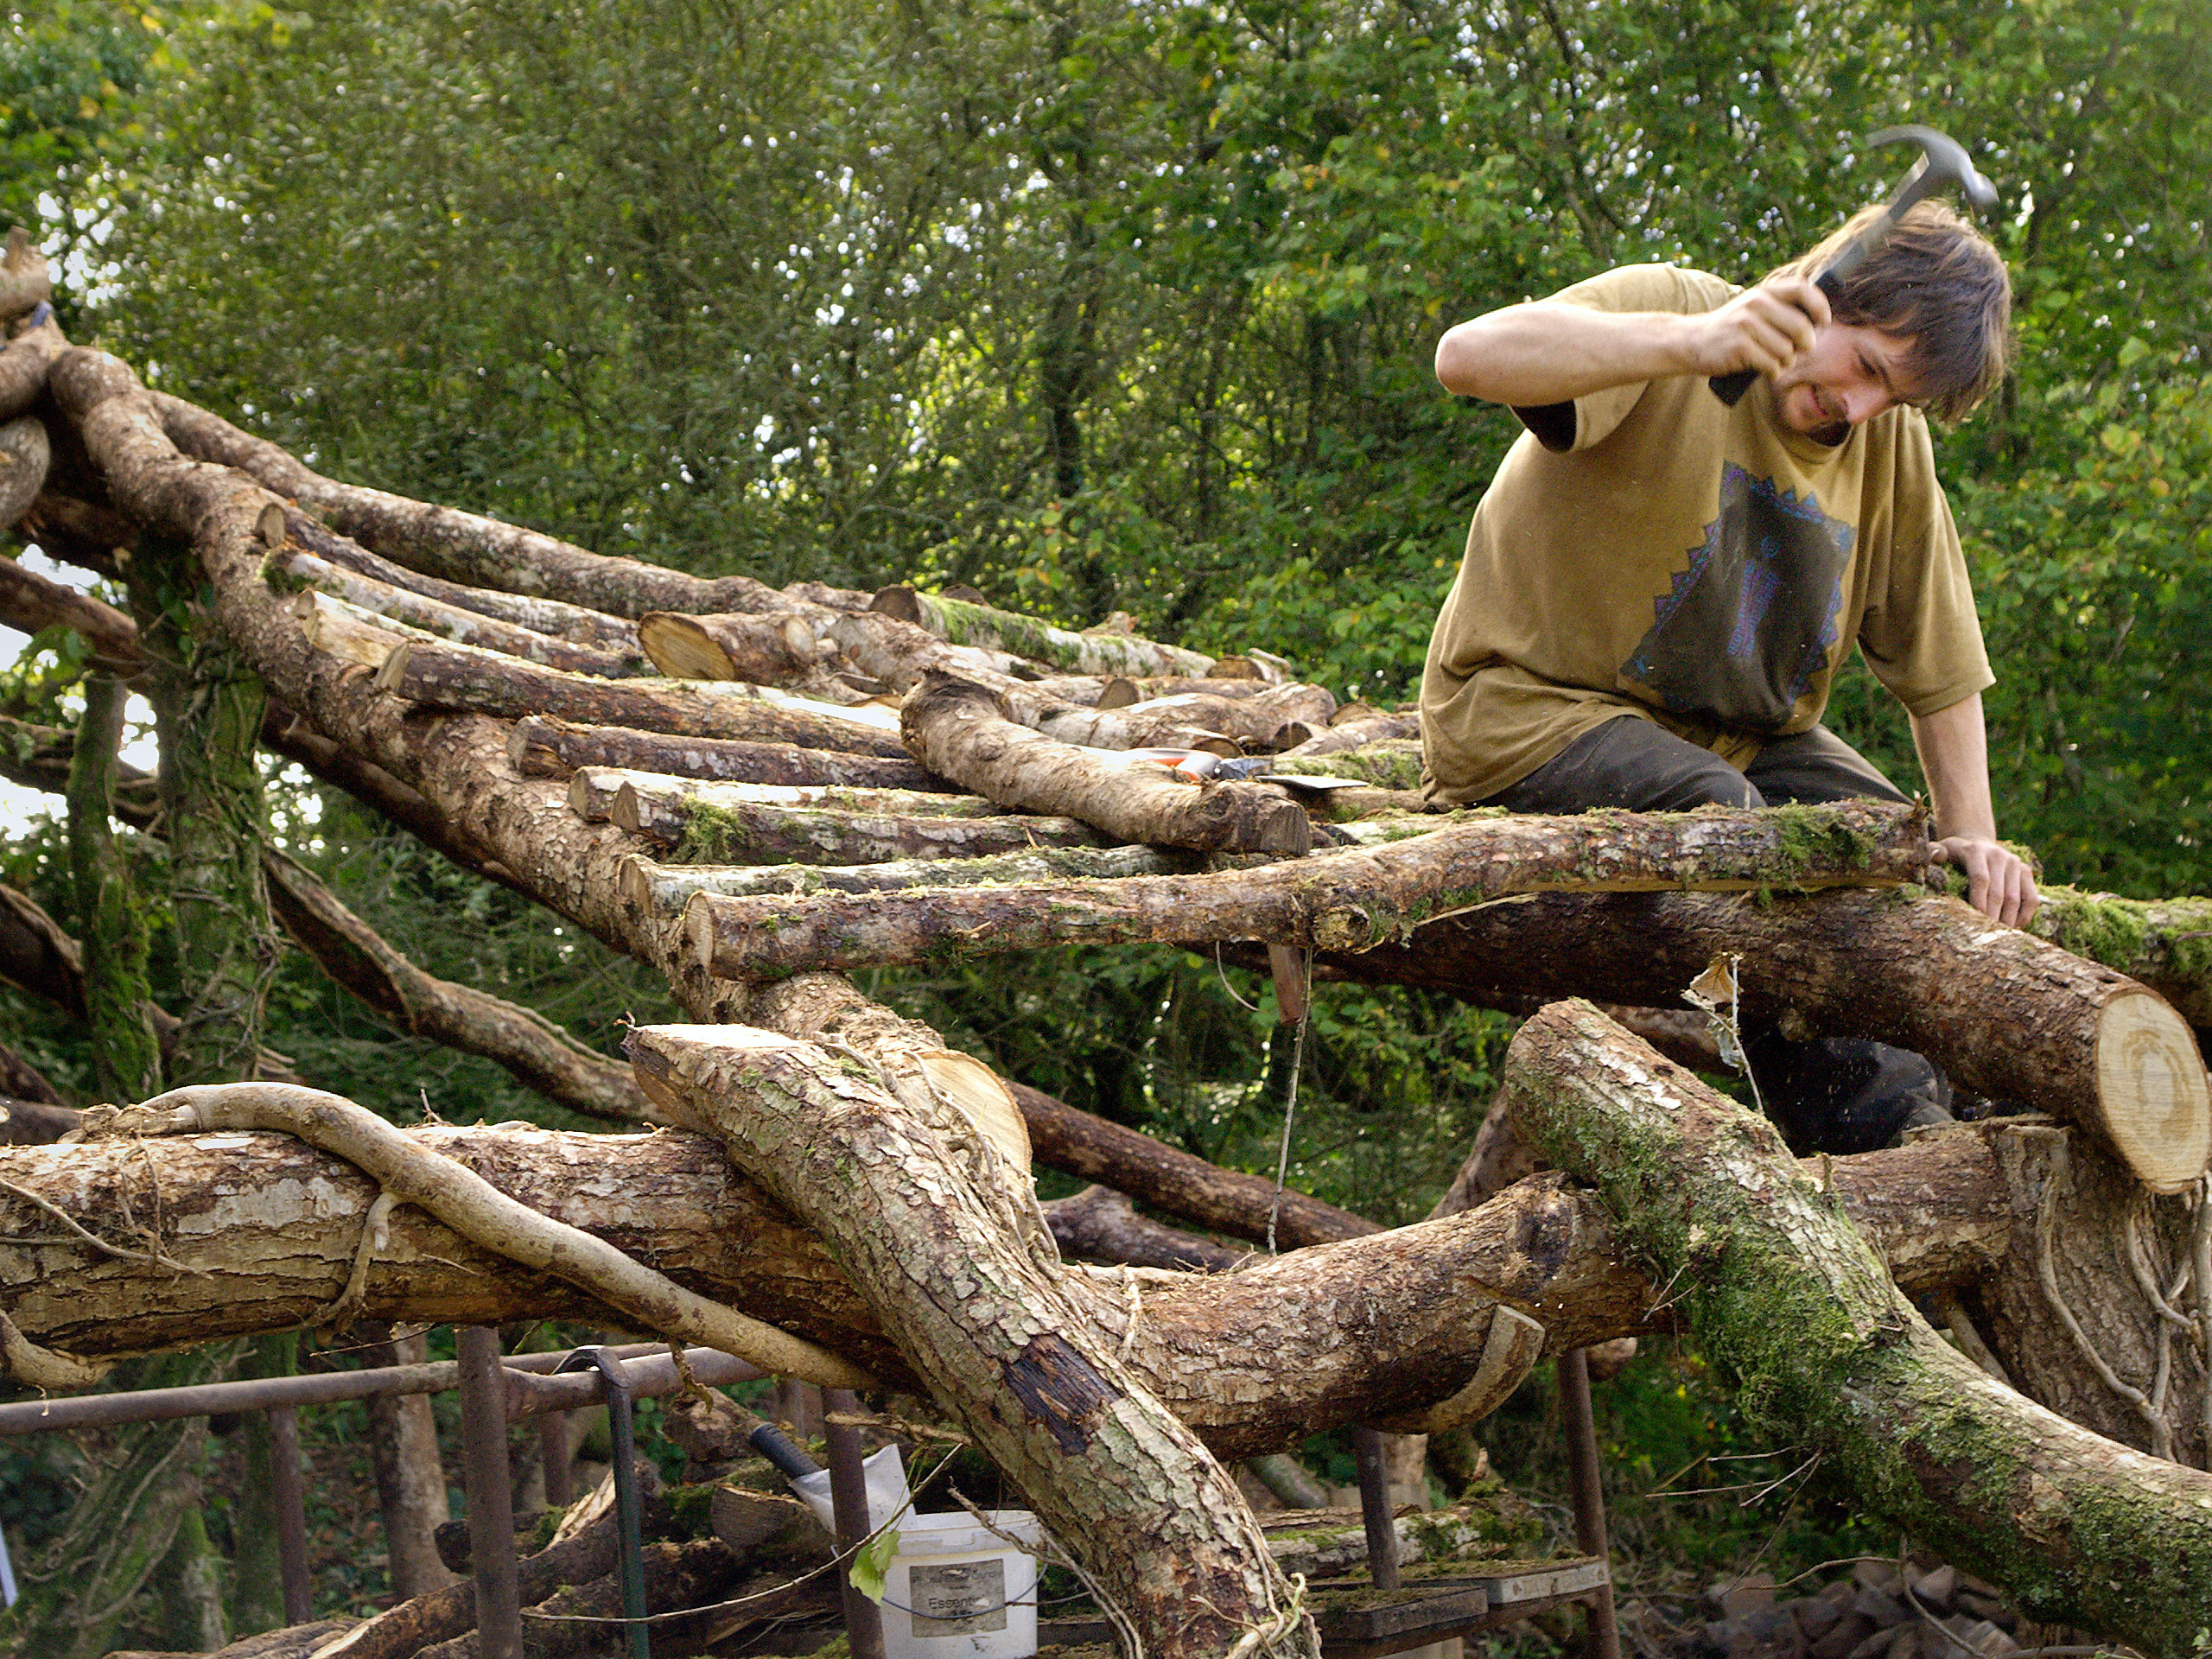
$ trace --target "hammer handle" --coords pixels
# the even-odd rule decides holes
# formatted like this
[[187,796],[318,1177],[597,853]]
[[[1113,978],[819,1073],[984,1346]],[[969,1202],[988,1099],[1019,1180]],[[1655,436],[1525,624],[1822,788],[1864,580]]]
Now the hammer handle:
[[[1739,402],[1759,373],[1756,369],[1747,368],[1709,378],[1709,388],[1725,405],[1732,408]],[[1865,256],[1859,251],[1857,257],[1849,257],[1847,266],[1843,257],[1816,277],[1815,283],[1829,299],[1832,306],[1840,299],[1844,277]],[[1847,258],[1857,250],[1845,250]]]

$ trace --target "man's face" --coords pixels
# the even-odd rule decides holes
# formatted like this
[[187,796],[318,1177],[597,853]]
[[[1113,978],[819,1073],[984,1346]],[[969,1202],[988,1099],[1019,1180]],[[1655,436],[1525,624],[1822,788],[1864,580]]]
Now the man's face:
[[1911,403],[1915,394],[1910,363],[1911,340],[1866,324],[1821,324],[1810,347],[1774,378],[1773,389],[1781,421],[1791,430],[1825,444],[1840,444],[1858,424],[1898,404]]

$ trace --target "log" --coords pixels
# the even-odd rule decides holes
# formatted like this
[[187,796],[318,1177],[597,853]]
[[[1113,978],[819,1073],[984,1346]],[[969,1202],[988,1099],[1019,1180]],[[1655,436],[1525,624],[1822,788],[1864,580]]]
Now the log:
[[[1274,757],[1268,771],[1281,777],[1313,776],[1363,779],[1380,791],[1408,796],[1417,795],[1421,785],[1421,752],[1417,740],[1395,739],[1370,742],[1321,753],[1312,753],[1309,746]],[[1424,803],[1410,802],[1410,810],[1425,810]]]
[[611,682],[575,676],[455,645],[410,639],[387,652],[373,689],[430,707],[477,712],[514,720],[536,713],[579,721],[691,736],[745,739],[879,754],[898,754],[896,715],[877,705],[840,706],[747,684],[638,678]]
[[612,766],[708,780],[800,785],[828,785],[954,794],[958,787],[936,776],[902,754],[896,759],[803,747],[795,744],[693,738],[613,727],[590,726],[531,715],[516,721],[507,747],[510,760],[522,776],[566,778],[582,766]]
[[14,559],[0,559],[0,623],[32,635],[54,626],[73,628],[86,639],[92,666],[105,672],[129,679],[146,667],[135,623],[130,616],[99,600],[28,569]]
[[285,508],[285,545],[296,546],[334,566],[449,607],[518,626],[532,632],[634,658],[643,657],[635,622],[563,601],[446,582],[384,558],[331,530],[295,505]]
[[982,858],[915,859],[855,866],[669,866],[639,855],[625,860],[619,880],[624,901],[645,913],[671,917],[698,891],[733,897],[827,892],[861,893],[1077,879],[1115,879],[1134,875],[1186,873],[1204,866],[1200,855],[1140,846],[1105,847],[1039,847]]
[[0,422],[0,531],[12,531],[30,510],[44,486],[51,458],[47,432],[42,422],[35,416],[27,415]]
[[1345,721],[1333,716],[1329,728],[1287,750],[1285,755],[1303,758],[1315,757],[1386,743],[1420,742],[1420,727],[1418,715],[1378,714],[1370,709],[1364,716]]
[[662,1121],[638,1089],[627,1065],[594,1052],[537,1012],[429,974],[390,945],[304,868],[270,847],[263,851],[263,865],[273,912],[286,931],[334,982],[363,1001],[400,1031],[467,1052],[491,1058],[515,1077],[556,1103],[594,1117],[616,1122]]
[[2212,952],[2205,944],[2212,937],[2212,898],[2177,897],[2144,901],[2059,886],[2040,889],[2041,904],[2027,928],[2036,936],[2137,980],[2165,997],[2191,1026],[2212,1030]]
[[999,651],[1077,674],[1202,677],[1214,660],[1202,654],[1115,632],[1071,632],[1030,618],[899,584],[879,590],[868,608],[922,627],[934,636],[956,644]]
[[1064,1257],[1176,1270],[1232,1272],[1249,1254],[1140,1217],[1128,1196],[1095,1183],[1077,1194],[1044,1205],[1047,1222]]
[[[1077,938],[1090,944],[1154,942],[1196,947],[1248,939],[1336,953],[1363,952],[1465,909],[1485,917],[1522,906],[1476,907],[1553,889],[1698,887],[1721,891],[1844,883],[1900,885],[1925,868],[1924,818],[1911,808],[1859,802],[1758,812],[1712,808],[1685,815],[1586,814],[1563,817],[1476,816],[1388,847],[1328,849],[1299,860],[1221,874],[1030,886],[1017,891],[959,890],[743,899],[700,893],[686,904],[686,929],[700,962],[719,974],[748,961],[755,972],[918,962],[944,954],[951,940],[965,953],[1035,949]],[[1426,933],[1421,947],[1402,947],[1390,960],[1427,961]],[[1338,957],[1338,965],[1360,978],[1359,957]],[[933,770],[961,767],[931,754]],[[1693,978],[1710,954],[1666,993]],[[1635,950],[1632,932],[1617,948]]]
[[803,680],[816,671],[825,654],[812,627],[804,617],[738,614],[692,616],[673,612],[649,612],[638,620],[641,645],[660,672],[672,678],[747,682],[766,685],[782,685]]
[[0,1043],[0,1095],[6,1097],[11,1110],[25,1106],[47,1106],[67,1109],[63,1098],[35,1065],[5,1043]]
[[1138,1131],[1080,1110],[1017,1081],[1008,1085],[1022,1114],[1037,1160],[1093,1183],[1112,1183],[1150,1205],[1212,1231],[1256,1242],[1268,1239],[1271,1211],[1278,1243],[1286,1249],[1357,1237],[1381,1230],[1362,1217],[1290,1189],[1281,1192],[1267,1179],[1222,1168]]
[[2152,1192],[2179,1192],[2203,1175],[2212,1147],[2212,1109],[2202,1062],[2188,1027],[2160,997],[2123,976],[1987,919],[1955,899],[1843,890],[1752,903],[1696,893],[1554,894],[1450,918],[1424,930],[1416,949],[1388,944],[1340,964],[1368,982],[1420,984],[1491,1004],[1499,996],[1578,995],[1644,1006],[1666,1003],[1719,955],[1737,956],[1744,1016],[1788,1021],[1803,1033],[1870,1037],[1922,1052],[1966,1089],[2056,1116],[2106,1141]]
[[1004,698],[981,684],[933,672],[907,698],[901,713],[901,737],[924,766],[1004,806],[1071,817],[1095,825],[1114,840],[1207,851],[1304,852],[1312,845],[1311,828],[1302,810],[1276,791],[1249,785],[1193,783],[1160,768],[1114,760],[1041,735],[1013,721]]
[[43,391],[52,362],[68,344],[57,325],[49,318],[35,328],[27,328],[16,334],[0,352],[0,419],[9,419],[29,409]]
[[974,1133],[956,1113],[924,1116],[847,1072],[814,1046],[740,1027],[641,1027],[632,1052],[647,1092],[675,1092],[724,1137],[731,1154],[827,1242],[934,1397],[1024,1493],[1033,1510],[1132,1621],[1145,1651],[1171,1659],[1218,1654],[1257,1625],[1262,1653],[1318,1656],[1318,1638],[1233,1481],[1186,1427],[1149,1395],[1107,1341],[1058,1296],[1058,1274],[1018,1246],[995,1183],[953,1150]]
[[1131,677],[1124,675],[1048,675],[1029,683],[1039,696],[1106,712],[1127,709],[1135,704],[1177,696],[1199,696],[1219,699],[1253,698],[1269,690],[1276,683],[1255,676],[1221,678],[1217,672],[1205,677]]
[[[1521,1184],[1468,1214],[1248,1262],[1238,1273],[1139,1281],[1144,1306],[1133,1323],[1130,1281],[1114,1270],[1077,1270],[1060,1287],[1120,1345],[1150,1389],[1224,1457],[1282,1451],[1322,1428],[1434,1406],[1479,1372],[1491,1308],[1499,1300],[1545,1325],[1549,1351],[1668,1327],[1657,1286],[1616,1249],[1601,1210],[1554,1173]],[[378,1187],[352,1166],[284,1135],[226,1134],[0,1149],[0,1234],[39,1242],[0,1249],[0,1306],[31,1342],[90,1357],[149,1351],[301,1325],[330,1306],[353,1275]],[[591,1233],[685,1285],[846,1354],[895,1389],[921,1387],[823,1243],[731,1165],[720,1141],[680,1130],[637,1135],[426,1125],[408,1132],[416,1143],[459,1161],[530,1208]],[[1973,1284],[2002,1268],[2016,1228],[2008,1128],[1974,1127],[1924,1144],[1826,1162],[1827,1178],[1910,1290]],[[624,1319],[569,1286],[492,1255],[410,1205],[397,1206],[367,1252],[359,1303],[361,1319],[483,1325],[551,1318],[624,1329]],[[163,1219],[158,1261],[115,1219],[151,1214],[158,1191]],[[107,1254],[18,1194],[33,1192],[124,1249]],[[2107,1265],[2112,1294],[2124,1294],[2126,1268]]]
[[644,676],[649,665],[634,644],[626,651],[556,637],[374,579],[305,551],[291,550],[271,558],[271,570],[348,602],[359,609],[440,638],[513,657],[563,672],[614,678]]
[[1229,758],[1248,750],[1277,749],[1286,723],[1322,716],[1334,702],[1322,688],[1294,683],[1265,686],[1249,696],[1216,696],[1188,692],[1109,708],[1093,707],[1062,699],[1044,689],[1048,683],[961,669],[953,675],[995,692],[1004,703],[1007,717],[1063,743],[1096,748],[1176,747],[1205,749]]
[[[744,795],[779,786],[691,785],[601,768],[585,768],[570,779],[570,804],[587,818],[603,804],[607,822],[675,850],[677,859],[722,863],[739,855],[760,863],[880,865],[888,861],[933,858],[971,860],[1042,847],[1096,846],[1100,838],[1090,827],[1072,818],[1007,814],[970,797],[925,796],[908,798],[934,808],[928,816],[768,803],[746,798]],[[823,793],[857,800],[880,791],[791,791],[793,797]]]
[[869,596],[804,582],[782,591],[744,576],[709,580],[625,558],[605,557],[525,528],[321,477],[280,448],[171,395],[150,392],[148,404],[163,435],[185,456],[237,469],[270,491],[326,517],[337,530],[387,559],[423,574],[476,588],[544,597],[632,620],[653,610],[689,610],[706,613],[752,610],[787,610],[806,603],[863,610]]
[[932,667],[957,672],[994,674],[1026,681],[1038,677],[1038,671],[1023,658],[1007,652],[950,643],[918,626],[880,612],[836,614],[822,627],[819,637],[836,651],[852,671],[879,682],[892,690],[904,692]]
[[2212,1615],[2212,1475],[2144,1457],[2081,1428],[1993,1381],[1929,1330],[1865,1241],[1789,1156],[1770,1123],[1712,1091],[1583,1003],[1549,1007],[1524,1026],[1508,1054],[1507,1080],[1523,1131],[1543,1154],[1595,1187],[1622,1230],[1622,1241],[1673,1284],[1707,1353],[1737,1376],[1743,1402],[1772,1430],[1818,1453],[1858,1502],[1950,1561],[2004,1585],[2026,1612],[2093,1630],[2171,1659],[2194,1654]]
[[50,298],[52,289],[51,277],[44,254],[33,241],[28,230],[19,225],[10,229],[3,255],[0,253],[0,323],[10,322]]

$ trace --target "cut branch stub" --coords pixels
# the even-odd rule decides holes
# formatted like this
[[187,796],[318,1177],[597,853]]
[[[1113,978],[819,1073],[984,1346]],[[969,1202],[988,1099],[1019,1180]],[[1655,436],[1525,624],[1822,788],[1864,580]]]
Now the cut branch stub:
[[[1839,883],[1897,884],[1925,870],[1924,818],[1903,806],[1854,802],[1777,812],[1708,808],[1695,814],[1472,817],[1381,849],[1338,848],[1292,861],[1214,874],[983,889],[732,899],[701,893],[688,902],[685,919],[701,960],[718,975],[919,963],[952,950],[978,953],[1035,949],[1070,940],[1208,946],[1240,941],[1362,952],[1451,914],[1506,897],[1560,888],[1751,887]],[[931,750],[932,770],[959,769],[963,759]],[[1003,722],[979,721],[994,742],[1006,731]],[[1693,968],[1663,994],[1669,1000],[1698,969]]]
[[1507,1077],[1522,1130],[1544,1154],[1599,1189],[1626,1243],[1679,1292],[1706,1351],[1738,1374],[1743,1398],[1798,1444],[1821,1452],[1859,1501],[1951,1560],[2005,1585],[2030,1612],[2087,1627],[2173,1659],[2196,1652],[2198,1634],[2212,1619],[2212,1475],[2143,1456],[2078,1427],[1992,1380],[1930,1330],[1893,1284],[1870,1245],[1787,1155],[1772,1125],[1713,1091],[1581,1002],[1549,1007],[1526,1024],[1509,1052]]
[[641,1027],[632,1037],[632,1060],[647,1090],[677,1093],[722,1134],[732,1155],[823,1238],[909,1361],[981,1448],[1018,1484],[1046,1524],[1134,1621],[1146,1652],[1170,1659],[1222,1654],[1255,1625],[1268,1631],[1262,1651],[1313,1656],[1318,1644],[1236,1486],[1190,1431],[1152,1397],[1067,1298],[1055,1272],[1018,1245],[1000,1203],[971,1181],[950,1142],[975,1133],[957,1113],[931,1122],[813,1045],[735,1027]]
[[1192,783],[1160,767],[1135,764],[1046,737],[1012,720],[1005,702],[991,689],[934,671],[908,696],[901,712],[901,732],[908,748],[926,767],[1006,807],[1074,817],[1095,825],[1114,839],[1206,851],[1302,852],[1311,845],[1311,826],[1302,809],[1278,791],[1262,785]]

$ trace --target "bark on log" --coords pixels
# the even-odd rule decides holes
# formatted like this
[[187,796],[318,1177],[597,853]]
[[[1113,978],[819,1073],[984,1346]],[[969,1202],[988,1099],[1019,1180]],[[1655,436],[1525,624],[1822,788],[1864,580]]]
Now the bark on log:
[[634,645],[626,651],[561,639],[378,581],[304,551],[289,550],[271,561],[273,569],[371,613],[445,639],[506,655],[564,672],[613,678],[642,677],[650,671],[643,652]]
[[1046,683],[965,670],[952,674],[996,693],[1004,702],[1006,716],[1059,742],[1094,748],[1177,747],[1202,749],[1225,756],[1282,747],[1277,739],[1287,723],[1320,715],[1333,703],[1323,689],[1298,683],[1267,686],[1249,696],[1172,696],[1105,709],[1065,701],[1045,690]]
[[1049,1202],[1043,1206],[1048,1224],[1064,1256],[1103,1263],[1219,1273],[1234,1270],[1249,1253],[1172,1229],[1139,1216],[1128,1196],[1095,1183],[1071,1197]]
[[29,409],[44,390],[51,363],[68,344],[58,326],[49,318],[37,327],[19,331],[0,352],[0,419],[10,418]]
[[452,1048],[492,1058],[518,1080],[553,1102],[590,1116],[617,1122],[663,1121],[637,1088],[629,1066],[592,1050],[536,1012],[429,974],[391,947],[302,867],[272,849],[264,849],[264,867],[273,910],[287,932],[331,979],[404,1032]]
[[[1586,814],[1566,817],[1479,817],[1393,844],[1386,854],[1356,847],[1228,874],[1029,887],[1018,892],[921,892],[776,899],[728,899],[702,893],[686,905],[686,925],[700,961],[721,974],[750,961],[753,971],[914,963],[944,954],[951,940],[969,952],[1021,950],[1076,939],[1095,944],[1155,942],[1198,947],[1243,940],[1361,953],[1428,924],[1421,945],[1402,948],[1390,960],[1426,962],[1436,918],[1469,909],[1484,917],[1525,908],[1527,895],[1560,888],[1745,888],[1904,883],[1925,868],[1924,818],[1910,809],[1856,802],[1765,813],[1708,808],[1688,815]],[[930,765],[957,776],[960,763],[931,754]],[[1356,957],[1340,963],[1351,976],[1366,978]],[[1626,932],[1614,948],[1632,952],[1640,942]],[[1501,897],[1521,901],[1484,909]]]
[[[633,774],[622,779],[607,810],[611,823],[677,851],[678,858],[721,864],[740,857],[756,862],[868,866],[912,859],[976,860],[1046,847],[1096,846],[1102,837],[1090,825],[1071,817],[1002,814],[975,817],[939,812],[925,817],[772,805],[639,789]],[[596,770],[578,772],[571,781],[571,803],[607,775]],[[931,797],[950,806],[966,798]]]
[[[0,1142],[11,1145],[44,1145],[55,1143],[80,1125],[82,1113],[50,1097],[52,1086],[19,1056],[0,1044]],[[32,1091],[28,1096],[17,1096],[10,1091],[19,1083]]]
[[1418,715],[1380,715],[1370,712],[1366,717],[1348,721],[1333,721],[1329,729],[1319,733],[1304,742],[1283,752],[1286,757],[1318,757],[1389,742],[1419,741],[1420,731]]
[[1252,785],[1191,783],[1160,768],[1100,756],[1050,739],[1014,722],[1002,698],[982,685],[933,672],[906,700],[899,720],[906,747],[928,768],[1006,807],[1071,817],[1096,826],[1113,840],[1207,850],[1303,853],[1312,845],[1311,826],[1302,810],[1278,791]]
[[869,597],[810,583],[779,591],[746,576],[705,580],[626,558],[606,557],[524,528],[324,478],[280,449],[177,397],[154,392],[149,403],[167,438],[186,456],[235,468],[273,492],[325,515],[336,528],[362,545],[413,570],[476,588],[547,597],[617,616],[635,619],[652,610],[687,610],[703,613],[789,609],[806,601],[855,609],[866,608]]
[[715,781],[910,790],[934,793],[959,793],[957,788],[902,754],[896,759],[803,747],[795,744],[683,737],[617,727],[591,726],[531,715],[517,721],[508,744],[509,758],[522,776],[566,778],[582,766],[609,766]]
[[457,645],[410,639],[390,651],[378,673],[374,689],[435,708],[478,712],[513,720],[536,713],[583,722],[700,737],[736,738],[878,754],[899,754],[896,715],[877,705],[841,706],[747,684],[639,678],[611,682],[570,675]]
[[956,1150],[974,1131],[956,1114],[922,1120],[882,1090],[839,1071],[820,1049],[764,1033],[696,1027],[641,1028],[632,1050],[648,1091],[676,1091],[725,1138],[733,1155],[809,1224],[847,1265],[872,1309],[938,1399],[1029,1498],[1031,1507],[1129,1618],[1145,1651],[1169,1659],[1222,1653],[1257,1626],[1262,1654],[1318,1655],[1318,1637],[1233,1481],[1189,1430],[1155,1400],[1061,1294],[1058,1275],[1016,1247],[1002,1192]]
[[1256,1242],[1267,1239],[1271,1210],[1278,1243],[1285,1249],[1361,1236],[1382,1230],[1362,1217],[1291,1189],[1280,1192],[1267,1179],[1222,1168],[1135,1130],[1080,1110],[1017,1081],[1008,1085],[1022,1112],[1036,1160],[1046,1166],[1096,1183],[1109,1183],[1156,1208],[1214,1231]]
[[[59,796],[65,794],[77,740],[73,730],[40,724],[0,715],[0,776],[29,788]],[[157,790],[152,774],[118,760],[111,812],[116,818],[139,829],[150,823],[158,807]]]
[[42,423],[34,416],[22,416],[0,423],[0,531],[12,531],[30,510],[44,486],[51,458],[47,431]]
[[[366,1402],[371,1456],[385,1535],[389,1576],[392,1592],[407,1600],[451,1585],[454,1577],[438,1558],[435,1542],[435,1528],[449,1519],[448,1486],[441,1459],[431,1401],[427,1394],[376,1396]],[[357,1360],[365,1369],[423,1364],[429,1361],[425,1332],[395,1334],[384,1326],[385,1340],[363,1342]]]
[[984,858],[922,859],[857,866],[669,866],[639,855],[625,861],[619,880],[624,900],[644,913],[673,918],[694,893],[707,892],[730,897],[827,892],[859,893],[1078,879],[1118,879],[1134,875],[1187,873],[1203,866],[1201,855],[1168,849],[1129,846],[1038,848]]
[[1011,652],[950,643],[914,625],[880,613],[839,613],[820,628],[818,636],[840,656],[849,670],[902,693],[931,668],[992,674],[1027,681],[1039,677],[1039,671]]
[[87,1017],[81,949],[73,938],[29,895],[0,884],[0,980],[50,1003],[79,1022]]
[[11,1107],[28,1104],[67,1109],[61,1096],[35,1065],[4,1043],[0,1043],[0,1094],[7,1096]]
[[643,660],[635,622],[563,601],[463,585],[429,576],[382,557],[328,528],[296,506],[286,508],[285,541],[324,561],[389,587],[543,635]]
[[1818,1451],[1857,1500],[1952,1561],[2003,1584],[2026,1611],[2088,1628],[2172,1659],[2193,1654],[2212,1613],[2212,1476],[2145,1457],[2090,1433],[1990,1379],[1927,1327],[1864,1240],[1789,1156],[1771,1124],[1711,1091],[1582,1003],[1550,1008],[1525,1025],[1509,1053],[1507,1075],[1524,1131],[1546,1155],[1598,1188],[1631,1247],[1675,1287],[1707,1352],[1738,1375],[1745,1403],[1801,1446]]
[[[1060,1289],[1118,1346],[1150,1389],[1224,1457],[1287,1449],[1313,1431],[1435,1406],[1477,1377],[1497,1302],[1543,1323],[1550,1351],[1665,1327],[1657,1287],[1616,1248],[1600,1208],[1553,1174],[1522,1183],[1468,1214],[1249,1262],[1239,1273],[1141,1278],[1142,1310],[1131,1309],[1131,1281],[1116,1270],[1071,1269]],[[107,1255],[28,1199],[0,1189],[0,1306],[32,1343],[90,1357],[120,1356],[301,1325],[327,1311],[352,1278],[378,1188],[353,1167],[286,1135],[229,1134],[0,1149],[0,1179],[56,1207],[126,1252]],[[921,1387],[821,1242],[733,1167],[719,1141],[681,1131],[636,1135],[434,1127],[410,1132],[535,1210],[605,1239],[681,1283],[845,1353],[895,1389]],[[1828,1161],[1827,1178],[1910,1290],[1970,1284],[1999,1269],[2012,1246],[2016,1211],[2002,1151],[2013,1130],[1974,1127],[1923,1145]],[[484,1325],[551,1317],[623,1329],[624,1319],[563,1283],[490,1255],[409,1205],[397,1207],[367,1251],[359,1313],[365,1319]],[[143,1238],[112,1237],[114,1217],[152,1215],[158,1191],[162,1222],[157,1262]],[[2108,1282],[2124,1288],[2126,1268],[2113,1262]]]
[[1955,899],[1845,891],[1751,903],[1700,894],[1554,894],[1452,918],[1424,930],[1417,947],[1384,946],[1341,965],[1368,982],[1422,984],[1487,1003],[1502,995],[1580,995],[1649,1006],[1669,1001],[1718,955],[1737,955],[1745,1016],[1795,1021],[1813,1033],[1872,1037],[1923,1053],[1968,1090],[2049,1113],[2105,1139],[2153,1192],[2178,1192],[2202,1175],[2212,1145],[2212,1112],[2202,1062],[2187,1027],[2164,1001],[2126,977],[1986,918]]
[[903,583],[880,590],[869,608],[922,627],[937,637],[957,644],[1003,652],[1074,673],[1143,677],[1205,675],[1214,660],[1203,654],[1114,632],[1071,632],[1031,618],[938,594],[923,594]]
[[52,295],[51,277],[44,254],[33,241],[28,230],[20,226],[10,228],[3,254],[0,254],[0,323],[9,322],[30,311]]
[[94,667],[127,679],[145,668],[135,622],[125,613],[86,594],[29,569],[14,559],[0,559],[0,622],[29,634],[55,626],[72,627],[86,639]]
[[[35,537],[52,557],[113,580],[123,580],[123,560],[117,556],[134,552],[140,537],[137,523],[110,507],[59,493],[50,487],[41,495],[22,524],[25,535]],[[0,353],[0,367],[10,361],[6,353]]]

